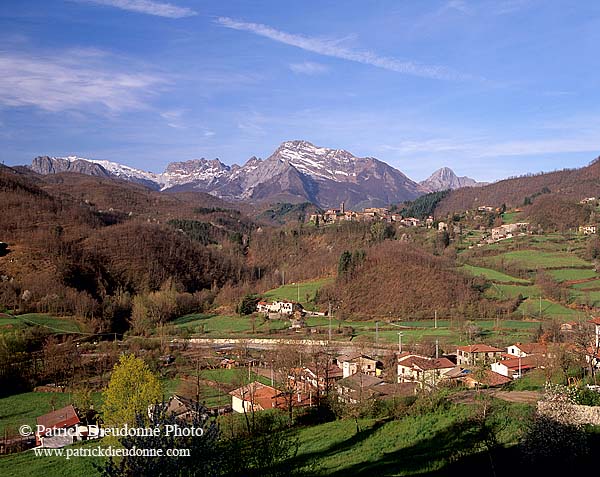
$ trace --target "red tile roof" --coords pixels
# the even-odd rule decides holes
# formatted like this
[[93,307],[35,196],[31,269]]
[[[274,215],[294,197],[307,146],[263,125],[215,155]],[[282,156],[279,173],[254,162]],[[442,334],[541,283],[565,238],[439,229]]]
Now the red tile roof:
[[408,367],[417,367],[421,369],[426,370],[452,368],[456,365],[446,358],[441,358],[437,359],[419,356],[411,355],[401,359],[397,364]]
[[276,396],[280,393],[277,389],[256,381],[229,392],[229,394],[245,401],[253,402],[256,407],[263,410],[275,407]]
[[542,343],[516,343],[514,346],[518,347],[521,351],[527,354],[542,354],[546,353],[547,349],[546,345]]
[[37,420],[37,424],[46,428],[64,428],[73,426],[81,422],[73,406],[70,405],[63,408],[38,417]]
[[503,365],[510,369],[514,370],[518,370],[520,366],[521,370],[529,369],[533,369],[537,367],[537,361],[534,356],[527,356],[529,357],[517,358],[513,358],[500,361],[498,363]]
[[460,351],[474,353],[500,352],[504,350],[490,346],[486,344],[474,344],[472,345],[457,347],[457,350]]
[[476,377],[473,372],[469,374],[462,379],[466,380],[486,386],[494,387],[499,386],[510,383],[512,381],[511,379],[493,371],[486,369],[481,377]]

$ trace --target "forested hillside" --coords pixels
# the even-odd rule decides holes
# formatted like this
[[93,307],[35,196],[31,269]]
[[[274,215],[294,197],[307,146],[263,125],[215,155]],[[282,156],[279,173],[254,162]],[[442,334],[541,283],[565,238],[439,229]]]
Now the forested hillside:
[[435,211],[436,216],[444,216],[450,213],[459,212],[483,206],[501,207],[504,203],[507,207],[516,207],[527,205],[538,196],[546,194],[558,195],[576,202],[585,197],[596,196],[600,195],[600,160],[596,159],[589,166],[578,169],[570,169],[534,175],[530,175],[503,180],[480,188],[464,188],[453,191],[438,204]]

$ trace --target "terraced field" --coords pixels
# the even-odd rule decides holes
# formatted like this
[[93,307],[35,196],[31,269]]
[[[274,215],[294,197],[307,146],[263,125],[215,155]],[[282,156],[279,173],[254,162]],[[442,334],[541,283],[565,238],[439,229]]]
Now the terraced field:
[[539,269],[580,268],[591,269],[592,264],[580,258],[573,253],[532,250],[515,250],[484,259],[491,265],[497,267],[502,265],[525,271],[535,271]]
[[465,271],[475,276],[483,276],[487,279],[493,281],[497,283],[512,283],[527,284],[531,283],[530,281],[525,279],[514,277],[510,275],[503,273],[493,269],[475,266],[467,264],[461,268]]

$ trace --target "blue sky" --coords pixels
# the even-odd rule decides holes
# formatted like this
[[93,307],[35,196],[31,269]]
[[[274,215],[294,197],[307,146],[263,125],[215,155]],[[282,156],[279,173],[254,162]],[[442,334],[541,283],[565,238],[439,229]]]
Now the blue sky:
[[600,1],[510,0],[273,1],[117,0],[3,0],[0,4],[0,160],[8,164],[25,164],[37,155],[71,155],[116,161],[158,173],[169,161],[218,157],[227,164],[242,163],[252,156],[267,157],[284,140],[305,139],[322,146],[346,149],[357,155],[378,157],[420,181],[442,165],[480,180],[494,180],[523,173],[582,166],[600,154],[600,92],[597,67],[600,41]]

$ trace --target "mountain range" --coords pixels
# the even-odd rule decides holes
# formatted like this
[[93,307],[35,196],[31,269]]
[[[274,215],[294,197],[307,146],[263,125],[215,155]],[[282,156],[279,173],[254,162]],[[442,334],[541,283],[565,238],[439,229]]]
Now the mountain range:
[[183,192],[188,191],[206,192],[226,200],[257,202],[311,202],[322,207],[334,207],[343,202],[349,207],[381,206],[413,199],[427,193],[441,190],[483,185],[467,177],[459,177],[448,167],[439,170],[426,180],[418,183],[408,178],[405,174],[384,162],[373,157],[357,157],[347,151],[316,146],[306,141],[297,140],[283,142],[268,159],[251,158],[242,166],[237,165],[229,166],[216,159],[199,159],[169,163],[164,172],[159,174],[138,169],[114,162],[76,157],[56,157],[40,156],[35,158],[30,166],[33,171],[43,175],[71,172],[95,176],[116,178],[144,185],[154,190]]

